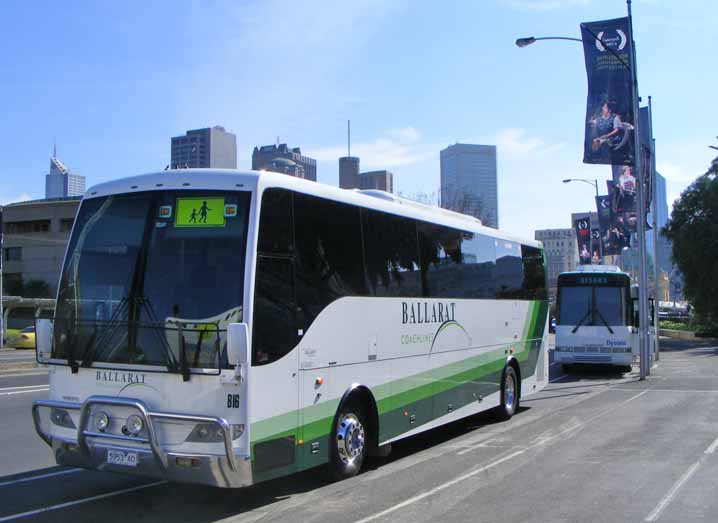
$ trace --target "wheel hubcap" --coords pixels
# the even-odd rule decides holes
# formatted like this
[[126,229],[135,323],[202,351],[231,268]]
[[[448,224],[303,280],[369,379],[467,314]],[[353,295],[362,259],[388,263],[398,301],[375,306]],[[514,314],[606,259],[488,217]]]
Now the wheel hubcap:
[[352,464],[363,451],[365,440],[365,435],[363,426],[355,415],[350,413],[342,416],[339,420],[337,426],[336,441],[339,457],[346,464]]
[[515,391],[515,383],[513,375],[508,375],[506,381],[505,388],[505,392],[504,396],[506,409],[510,412],[512,412],[514,407]]

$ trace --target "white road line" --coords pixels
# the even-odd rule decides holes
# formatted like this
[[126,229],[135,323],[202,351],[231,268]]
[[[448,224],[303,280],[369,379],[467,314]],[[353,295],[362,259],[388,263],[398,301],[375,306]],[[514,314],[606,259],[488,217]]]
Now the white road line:
[[47,384],[35,384],[37,385],[19,386],[0,388],[0,392],[5,391],[14,390],[29,389],[31,388],[46,387],[49,385]]
[[21,513],[11,515],[0,518],[0,523],[51,511],[94,501],[148,488],[167,483],[166,481],[153,482],[155,483],[146,484],[108,493],[72,501],[49,506]]
[[44,375],[48,375],[49,371],[46,370],[38,372],[33,369],[33,371],[15,373],[7,374],[0,372],[0,379],[8,377],[22,377],[27,376]]
[[26,393],[29,393],[44,392],[49,390],[49,387],[43,387],[45,388],[41,388],[30,390],[16,391],[12,392],[8,392],[0,393],[0,397],[4,396],[8,396]]
[[701,465],[701,461],[696,461],[672,487],[650,514],[644,520],[649,522],[657,520],[661,513],[672,500],[680,489],[691,477]]
[[706,459],[715,452],[718,447],[718,437],[704,450],[703,456],[691,466],[671,488],[663,498],[659,502],[654,509],[645,519],[645,521],[656,521],[662,512],[674,498],[682,487],[695,473]]
[[465,480],[475,476],[498,465],[521,455],[533,449],[543,445],[569,432],[577,430],[592,421],[632,401],[643,395],[648,391],[643,391],[638,394],[634,395],[618,404],[603,411],[579,423],[561,431],[553,435],[542,439],[529,446],[511,453],[490,463],[472,471],[462,475],[440,485],[379,512],[357,521],[354,523],[366,523],[373,521],[403,508],[453,486]]
[[73,468],[74,469],[63,470],[51,473],[17,479],[0,483],[0,487],[29,482],[42,479],[63,475],[80,472],[85,469]]

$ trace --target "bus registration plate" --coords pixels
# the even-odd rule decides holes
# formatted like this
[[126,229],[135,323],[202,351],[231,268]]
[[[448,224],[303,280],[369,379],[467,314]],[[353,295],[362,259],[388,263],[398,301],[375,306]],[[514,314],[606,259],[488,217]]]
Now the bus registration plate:
[[129,451],[108,450],[107,455],[107,464],[118,465],[137,467],[137,453]]

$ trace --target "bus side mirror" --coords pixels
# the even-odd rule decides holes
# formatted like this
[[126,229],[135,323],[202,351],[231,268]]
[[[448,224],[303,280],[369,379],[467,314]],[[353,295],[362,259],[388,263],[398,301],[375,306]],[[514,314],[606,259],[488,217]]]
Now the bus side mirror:
[[36,358],[38,363],[48,363],[51,359],[53,328],[53,321],[49,319],[43,319],[41,318],[36,320],[35,332]]
[[239,367],[244,366],[249,362],[249,346],[248,327],[246,323],[229,323],[227,330],[227,356],[229,364]]

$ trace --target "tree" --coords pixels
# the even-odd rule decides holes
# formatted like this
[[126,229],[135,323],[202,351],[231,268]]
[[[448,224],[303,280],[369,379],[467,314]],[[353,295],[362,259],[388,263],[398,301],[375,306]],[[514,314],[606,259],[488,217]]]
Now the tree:
[[673,242],[672,253],[673,261],[684,277],[684,295],[691,303],[700,322],[715,326],[718,322],[718,280],[715,274],[715,270],[718,259],[718,157],[712,161],[707,172],[696,179],[681,195],[674,205],[670,219],[662,231],[665,236]]

